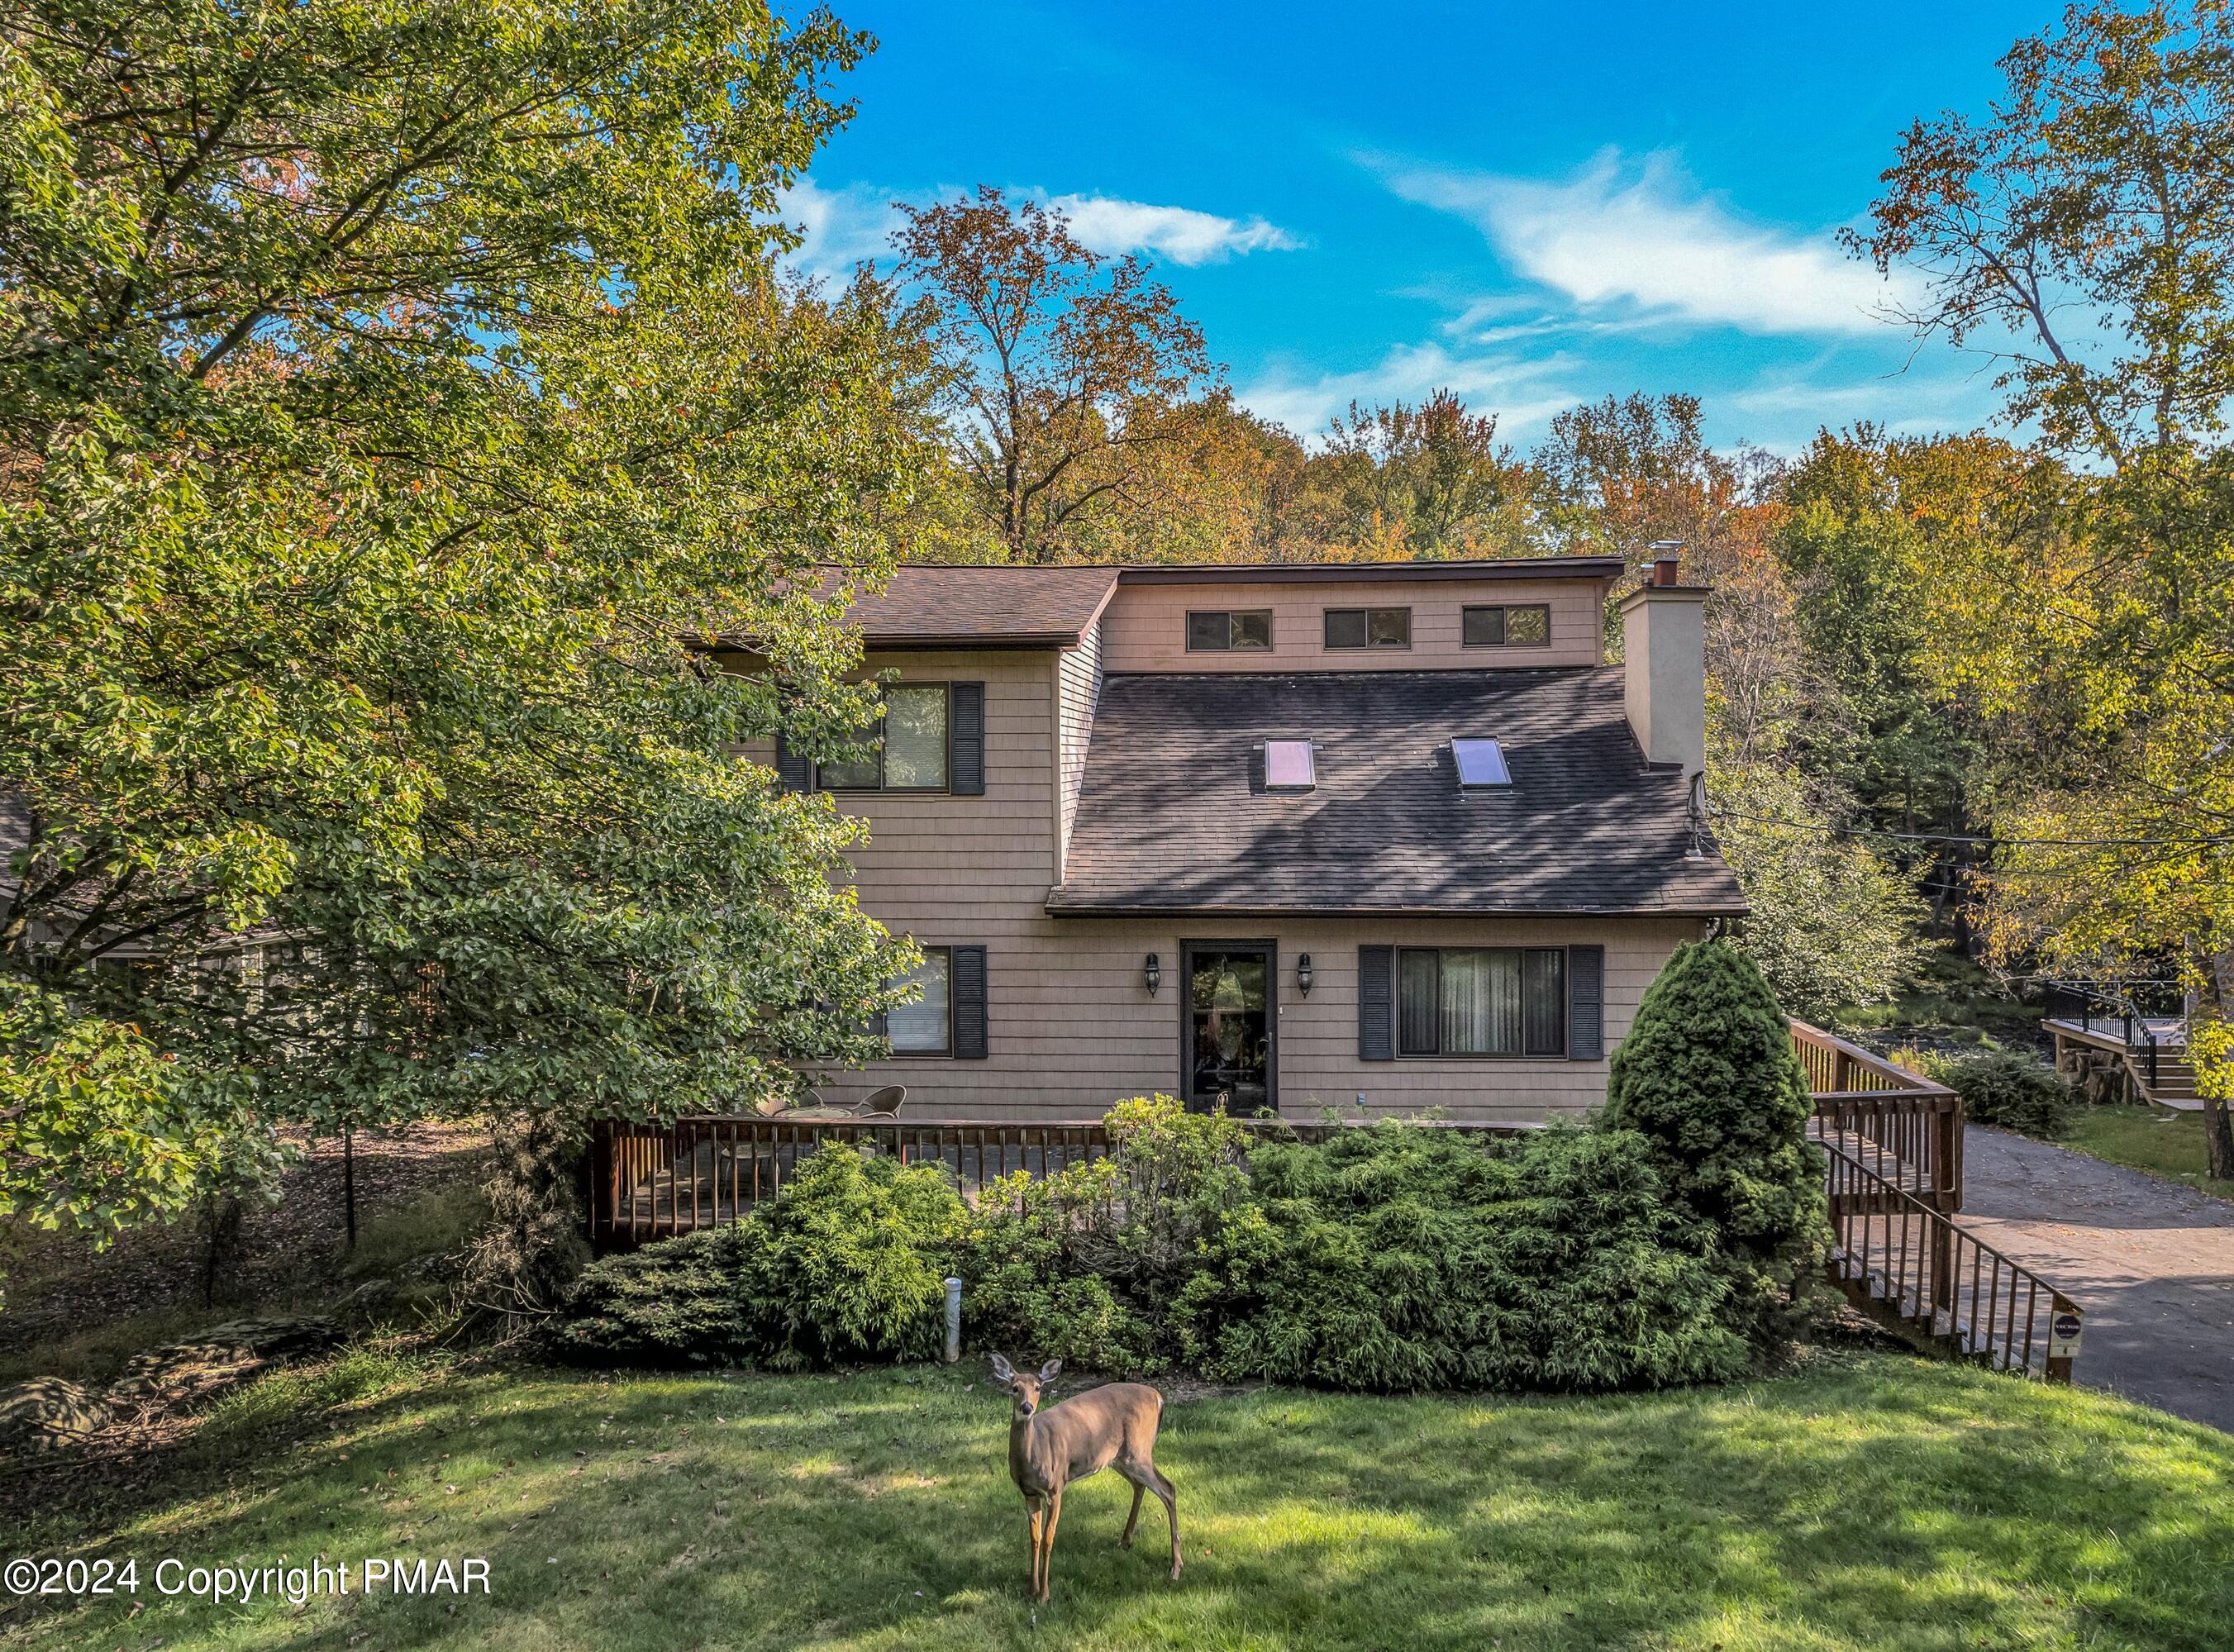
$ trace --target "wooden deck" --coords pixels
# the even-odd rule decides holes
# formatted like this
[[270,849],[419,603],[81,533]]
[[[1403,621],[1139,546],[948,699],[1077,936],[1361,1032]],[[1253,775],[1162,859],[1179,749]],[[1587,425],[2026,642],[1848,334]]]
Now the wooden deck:
[[2126,1097],[2172,1112],[2199,1112],[2204,1107],[2186,1048],[2187,1025],[2185,1017],[2165,1015],[2118,1016],[2066,1014],[2045,1018],[2041,1024],[2054,1043],[2056,1068],[2098,1100]]
[[[2054,1326],[2077,1327],[2079,1309],[2043,1281],[1992,1249],[1952,1218],[1962,1203],[1963,1111],[1957,1094],[1824,1030],[1795,1021],[1790,1033],[1815,1102],[1810,1135],[1826,1148],[1832,1231],[1832,1276],[1859,1309],[1928,1347],[2002,1370],[2068,1381],[2072,1346],[2050,1338]],[[1009,1176],[1044,1177],[1112,1151],[1101,1121],[1002,1126],[963,1119],[774,1119],[757,1117],[689,1117],[665,1126],[604,1121],[593,1136],[592,1240],[606,1250],[740,1221],[794,1173],[802,1158],[833,1139],[911,1163],[943,1163],[965,1198],[977,1203]],[[1319,1140],[1356,1125],[1266,1120],[1246,1127]],[[1421,1121],[1416,1126],[1488,1138],[1536,1127]]]
[[[999,1126],[966,1119],[784,1119],[702,1116],[659,1126],[607,1121],[597,1126],[593,1145],[592,1237],[600,1247],[624,1246],[738,1221],[794,1174],[802,1158],[833,1139],[913,1163],[942,1162],[965,1198],[976,1203],[989,1186],[1019,1172],[1040,1178],[1109,1152],[1110,1141],[1101,1121]],[[1899,1190],[1943,1213],[1959,1210],[1961,1192],[1961,1104],[1955,1094],[1818,1028],[1795,1022],[1792,1036],[1815,1096],[1813,1133]],[[1267,1120],[1247,1127],[1320,1140],[1355,1125]],[[1526,1125],[1469,1125],[1430,1120],[1419,1126],[1488,1138],[1535,1129]]]

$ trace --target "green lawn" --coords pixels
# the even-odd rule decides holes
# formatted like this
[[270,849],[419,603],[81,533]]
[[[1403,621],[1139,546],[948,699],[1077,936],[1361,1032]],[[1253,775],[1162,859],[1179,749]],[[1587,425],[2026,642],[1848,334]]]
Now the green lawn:
[[2074,1111],[2060,1144],[2103,1159],[2175,1180],[2221,1198],[2234,1198],[2234,1181],[2209,1179],[2204,1172],[2207,1161],[2200,1113],[2171,1113],[2143,1105],[2081,1107]]
[[1026,1606],[1024,1523],[1004,1468],[1005,1407],[972,1368],[809,1378],[428,1372],[361,1354],[324,1374],[268,1382],[225,1407],[158,1508],[120,1520],[45,1513],[14,1551],[217,1559],[486,1557],[493,1596],[215,1608],[149,1598],[136,1617],[117,1601],[0,1628],[6,1649],[423,1648],[619,1652],[679,1648],[1348,1648],[1757,1649],[2226,1647],[2234,1611],[2234,1440],[2126,1403],[1886,1355],[1823,1355],[1811,1374],[1722,1389],[1605,1400],[1362,1399],[1275,1389],[1172,1405],[1159,1458],[1178,1486],[1189,1565],[1178,1587],[1165,1582],[1153,1502],[1133,1552],[1117,1549],[1127,1488],[1105,1475],[1067,1500],[1048,1608]]

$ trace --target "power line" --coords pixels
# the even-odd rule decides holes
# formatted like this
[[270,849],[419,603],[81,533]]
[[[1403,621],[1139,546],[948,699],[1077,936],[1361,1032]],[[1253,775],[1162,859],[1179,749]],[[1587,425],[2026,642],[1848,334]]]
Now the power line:
[[1707,812],[1716,818],[1746,820],[1797,831],[1810,831],[1837,836],[1879,839],[1894,841],[2001,848],[2017,847],[2117,847],[2167,849],[2234,846],[2234,834],[2206,834],[2184,838],[2009,838],[1960,834],[1902,832],[1877,828],[1788,819],[1735,810],[1708,801]]

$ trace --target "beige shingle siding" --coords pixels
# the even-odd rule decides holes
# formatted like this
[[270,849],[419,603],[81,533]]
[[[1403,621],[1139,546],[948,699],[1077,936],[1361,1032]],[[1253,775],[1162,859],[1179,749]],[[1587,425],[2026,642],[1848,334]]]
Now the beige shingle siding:
[[[1599,664],[1603,660],[1602,587],[1590,579],[1392,580],[1383,582],[1120,584],[1104,616],[1104,669],[1111,673],[1482,669]],[[1327,650],[1323,645],[1323,611],[1378,606],[1408,607],[1412,611],[1412,644],[1408,650]],[[1545,647],[1468,648],[1462,646],[1461,610],[1469,605],[1535,605],[1550,606],[1551,643]],[[1185,629],[1189,611],[1270,610],[1273,616],[1273,648],[1269,651],[1187,651]]]
[[[1607,1062],[1538,1059],[1361,1061],[1356,1031],[1359,946],[1602,944],[1607,1052],[1626,1034],[1642,992],[1678,942],[1702,933],[1703,921],[1689,916],[1375,917],[1303,910],[1277,917],[1051,916],[1046,907],[1070,857],[1089,860],[1101,765],[1125,735],[1122,672],[1473,672],[1479,677],[1590,680],[1529,715],[1573,752],[1579,730],[1642,768],[1619,713],[1618,675],[1587,669],[1599,662],[1598,584],[1590,579],[1439,579],[1271,584],[1120,584],[1099,609],[1093,572],[1058,570],[993,617],[972,611],[980,570],[914,580],[885,623],[918,624],[950,641],[975,623],[1018,630],[1078,623],[1075,645],[873,651],[866,666],[906,682],[974,681],[985,685],[985,795],[839,793],[837,806],[870,819],[872,840],[852,852],[864,910],[925,944],[987,948],[989,1057],[892,1059],[824,1079],[829,1098],[849,1103],[890,1082],[909,1087],[908,1118],[962,1118],[993,1125],[1097,1117],[1120,1098],[1180,1087],[1183,941],[1271,941],[1277,949],[1278,1097],[1290,1117],[1313,1119],[1325,1107],[1393,1115],[1434,1110],[1457,1120],[1529,1122],[1585,1113],[1603,1102]],[[1191,843],[1145,819],[1125,848],[1131,869],[1104,858],[1100,872],[1122,884],[1151,858],[1197,877],[1222,880],[1278,846],[1248,839],[1265,799],[1217,795],[1204,813],[1244,840]],[[1323,610],[1395,603],[1414,609],[1413,650],[1329,655],[1321,645]],[[1262,656],[1187,655],[1184,614],[1219,606],[1275,609],[1276,650]],[[1537,601],[1552,607],[1551,649],[1462,650],[1458,642],[1462,606]],[[1639,853],[1633,825],[1578,794],[1538,852],[1568,859]],[[1469,853],[1515,853],[1510,838],[1492,845],[1376,841],[1369,857],[1396,874],[1466,881]],[[1326,691],[1328,752],[1345,739],[1379,749],[1390,742],[1358,709],[1377,694],[1369,682],[1346,678]],[[1185,765],[1166,751],[1137,750],[1127,781],[1182,800],[1193,796]],[[1680,781],[1639,775],[1656,857],[1681,824]],[[1289,846],[1315,890],[1361,849],[1341,839],[1324,853],[1300,838]],[[1437,679],[1429,697],[1436,708],[1475,691],[1460,681]],[[1161,958],[1163,989],[1151,999],[1141,981],[1147,952]],[[1307,1000],[1296,989],[1297,958],[1313,957],[1315,989]],[[1228,717],[1208,725],[1222,739],[1251,739]],[[1189,748],[1230,782],[1232,761]],[[1529,761],[1515,770],[1525,787],[1548,772]],[[1335,800],[1331,771],[1317,806]]]
[[[908,1115],[1006,1123],[1098,1117],[1114,1101],[1135,1094],[1177,1092],[1180,1081],[1181,941],[1272,940],[1277,944],[1279,1085],[1283,1113],[1309,1120],[1329,1106],[1353,1113],[1362,1091],[1368,1114],[1403,1115],[1434,1109],[1455,1120],[1526,1122],[1582,1115],[1603,1102],[1607,1064],[1551,1059],[1360,1061],[1356,1048],[1357,948],[1362,944],[1441,945],[1602,944],[1606,949],[1605,1015],[1609,1055],[1632,1021],[1638,998],[1678,941],[1699,936],[1702,924],[1684,919],[1517,920],[1304,918],[1218,922],[1002,917],[980,912],[953,917],[982,932],[917,930],[926,943],[983,941],[988,945],[990,1054],[986,1061],[893,1060],[830,1079],[824,1094],[848,1103],[889,1082],[909,1087]],[[1164,970],[1161,991],[1152,999],[1142,983],[1143,958],[1157,951]],[[1314,989],[1306,1000],[1296,989],[1296,960],[1302,951],[1313,956]]]
[[1087,630],[1077,648],[1061,652],[1057,662],[1057,689],[1060,733],[1057,781],[1060,790],[1060,833],[1058,879],[1061,857],[1068,851],[1102,682],[1101,625],[1097,624]]

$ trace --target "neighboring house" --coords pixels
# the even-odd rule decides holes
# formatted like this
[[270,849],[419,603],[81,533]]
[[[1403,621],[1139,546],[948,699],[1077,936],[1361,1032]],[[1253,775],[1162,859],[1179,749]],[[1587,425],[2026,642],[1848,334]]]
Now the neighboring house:
[[878,759],[820,768],[780,753],[787,783],[820,787],[871,823],[871,841],[852,855],[863,908],[925,949],[921,1001],[889,1015],[892,1056],[823,1085],[837,1101],[902,1082],[911,1116],[1008,1122],[1095,1117],[1120,1097],[1159,1091],[1300,1119],[1435,1110],[1460,1121],[1530,1121],[1602,1102],[1609,1055],[1671,949],[1745,909],[1737,884],[1690,810],[1691,781],[1704,764],[1702,589],[1678,584],[1672,558],[1620,601],[1626,665],[1604,664],[1604,605],[1623,568],[1618,558],[1505,561],[1261,566],[905,567],[857,609],[870,672],[894,674]]

